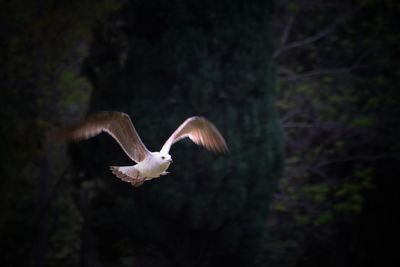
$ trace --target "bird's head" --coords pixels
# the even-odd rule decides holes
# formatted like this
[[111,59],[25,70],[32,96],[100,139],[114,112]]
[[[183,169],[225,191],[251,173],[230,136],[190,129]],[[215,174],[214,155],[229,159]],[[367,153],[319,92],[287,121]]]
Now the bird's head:
[[165,162],[169,164],[173,162],[171,155],[167,153],[157,152],[153,152],[153,155],[161,162]]

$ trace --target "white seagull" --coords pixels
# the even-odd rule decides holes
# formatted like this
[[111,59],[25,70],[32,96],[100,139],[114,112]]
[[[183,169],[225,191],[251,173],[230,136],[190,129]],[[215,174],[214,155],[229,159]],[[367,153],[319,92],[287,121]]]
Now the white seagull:
[[70,140],[77,141],[93,137],[104,131],[112,136],[119,144],[125,152],[136,164],[132,166],[111,166],[110,168],[113,174],[122,180],[131,184],[136,187],[141,185],[146,181],[168,174],[166,171],[173,161],[169,151],[172,145],[183,138],[188,137],[195,143],[215,152],[227,152],[228,148],[224,139],[218,130],[213,124],[203,117],[194,116],[187,119],[181,124],[167,140],[159,152],[150,152],[143,143],[135,129],[129,116],[126,113],[103,111],[90,116],[82,122],[62,128],[56,129],[50,133],[50,138],[57,141],[61,141]]

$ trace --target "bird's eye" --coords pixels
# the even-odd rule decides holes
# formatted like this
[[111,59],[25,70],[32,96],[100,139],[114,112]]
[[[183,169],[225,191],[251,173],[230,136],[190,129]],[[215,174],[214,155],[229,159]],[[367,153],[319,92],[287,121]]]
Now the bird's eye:
[[165,156],[160,157],[164,160],[165,158]]

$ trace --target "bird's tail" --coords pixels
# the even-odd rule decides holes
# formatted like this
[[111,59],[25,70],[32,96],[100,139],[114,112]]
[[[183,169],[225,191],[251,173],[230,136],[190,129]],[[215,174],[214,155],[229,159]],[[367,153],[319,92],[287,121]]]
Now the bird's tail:
[[146,179],[146,177],[142,177],[141,173],[133,166],[110,166],[110,169],[115,176],[121,179],[121,180],[129,183],[136,187],[137,187],[143,184]]

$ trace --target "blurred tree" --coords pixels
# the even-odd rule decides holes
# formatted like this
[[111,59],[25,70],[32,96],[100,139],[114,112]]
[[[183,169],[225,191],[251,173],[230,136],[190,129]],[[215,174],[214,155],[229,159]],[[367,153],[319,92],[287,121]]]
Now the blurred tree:
[[91,189],[85,224],[89,228],[87,238],[88,250],[97,250],[102,261],[121,266],[217,266],[228,264],[232,266],[253,266],[259,249],[269,205],[269,200],[282,169],[282,135],[274,107],[274,69],[271,61],[272,51],[269,34],[271,1],[214,1],[191,1],[126,1],[114,17],[97,30],[91,53],[86,62],[86,72],[94,87],[90,108],[91,112],[107,109],[126,111],[132,116],[135,125],[144,142],[152,151],[159,150],[166,139],[185,118],[192,115],[204,115],[217,125],[228,142],[230,153],[224,156],[214,155],[189,143],[179,143],[171,150],[175,161],[171,169],[171,174],[134,189],[114,178],[108,170],[108,166],[130,164],[113,140],[106,135],[71,147],[72,158],[76,168],[84,174],[82,186],[92,183],[93,178],[101,177],[102,182]]
[[[0,105],[0,134],[2,138],[0,153],[0,247],[3,266],[72,266],[79,262],[80,235],[80,215],[73,200],[73,186],[65,182],[66,175],[62,174],[68,162],[66,157],[59,157],[62,152],[60,148],[48,146],[45,140],[45,132],[53,121],[62,117],[76,116],[85,112],[90,94],[91,86],[85,78],[79,76],[80,66],[86,54],[91,37],[91,29],[94,23],[116,7],[115,2],[110,0],[94,1],[0,1],[0,86],[1,90]],[[64,190],[58,191],[61,185]]]
[[[393,186],[399,159],[400,120],[398,80],[399,64],[394,59],[398,58],[400,41],[397,31],[396,21],[400,8],[398,1],[346,1],[342,2],[314,0],[309,1],[281,1],[276,13],[273,27],[276,46],[274,56],[278,67],[278,109],[282,116],[282,122],[287,134],[287,168],[274,199],[267,229],[271,234],[264,243],[267,247],[263,263],[282,266],[320,266],[322,261],[327,266],[363,266],[372,264],[376,266],[391,262],[395,254],[390,254],[390,242],[384,241],[396,227],[391,212],[399,200]],[[393,172],[382,171],[386,168]]]

